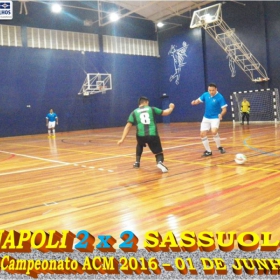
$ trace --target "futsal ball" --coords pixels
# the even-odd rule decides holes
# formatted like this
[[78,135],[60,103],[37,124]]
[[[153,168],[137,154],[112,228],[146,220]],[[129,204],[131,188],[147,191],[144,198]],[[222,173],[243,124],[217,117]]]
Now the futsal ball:
[[238,164],[244,164],[245,163],[247,159],[245,155],[243,154],[239,154],[241,153],[235,155],[235,162]]

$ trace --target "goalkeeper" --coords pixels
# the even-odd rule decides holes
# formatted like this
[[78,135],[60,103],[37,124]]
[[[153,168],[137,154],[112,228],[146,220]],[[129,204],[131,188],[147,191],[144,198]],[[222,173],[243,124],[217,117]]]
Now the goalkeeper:
[[242,125],[244,125],[244,121],[246,117],[247,124],[249,125],[249,121],[250,109],[250,102],[245,98],[243,98],[243,100],[241,104],[242,121]]

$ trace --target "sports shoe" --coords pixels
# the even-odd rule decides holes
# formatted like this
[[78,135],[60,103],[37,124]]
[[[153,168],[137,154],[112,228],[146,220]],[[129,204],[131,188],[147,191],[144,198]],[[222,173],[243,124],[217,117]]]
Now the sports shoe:
[[226,153],[225,149],[223,147],[219,147],[218,149],[222,155],[223,154]]
[[133,168],[139,168],[140,166],[140,162],[136,162],[133,164]]
[[212,156],[212,152],[205,151],[202,155],[202,157],[205,157]]
[[160,161],[157,163],[157,167],[160,169],[162,169],[160,170],[164,173],[168,172],[168,168]]
[[55,138],[55,135],[52,135],[52,138]]

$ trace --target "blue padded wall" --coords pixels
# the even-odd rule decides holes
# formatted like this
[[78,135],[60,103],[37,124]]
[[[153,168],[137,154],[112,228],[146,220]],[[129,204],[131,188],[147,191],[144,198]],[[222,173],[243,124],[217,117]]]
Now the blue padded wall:
[[[189,24],[177,28],[177,30],[163,32],[160,38],[161,68],[162,74],[161,91],[169,94],[171,99],[179,105],[179,109],[172,117],[172,121],[200,121],[203,113],[204,105],[200,106],[190,107],[189,103],[207,89],[207,85],[211,82],[215,82],[218,86],[218,90],[224,95],[229,105],[230,105],[230,96],[233,91],[239,91],[272,88],[279,88],[279,55],[277,55],[279,44],[279,14],[280,6],[279,2],[252,1],[238,2],[223,2],[222,9],[222,15],[223,19],[230,28],[234,28],[236,34],[250,51],[265,68],[270,79],[268,82],[256,83],[252,82],[248,76],[236,65],[236,76],[232,77],[226,52],[215,41],[205,30],[201,28],[189,29]],[[166,55],[171,44],[180,45],[186,38],[189,45],[187,52],[186,65],[182,67],[181,74],[180,84],[176,85],[168,82],[168,76],[172,71],[172,67],[170,59]],[[229,114],[228,112],[224,120],[231,120],[230,106],[229,107]],[[190,111],[190,115],[185,113]],[[195,50],[190,49],[193,46]]]
[[[163,93],[168,93],[170,102],[175,103],[176,109],[170,117],[172,122],[201,121],[205,106],[192,106],[190,103],[205,91],[209,82],[216,82],[219,90],[226,98],[229,104],[229,96],[234,91],[268,88],[280,88],[279,70],[280,60],[278,53],[280,38],[280,21],[279,17],[280,1],[251,1],[238,2],[229,1],[222,5],[223,19],[236,33],[241,40],[266,69],[271,80],[264,83],[253,83],[236,65],[236,76],[232,78],[226,54],[212,38],[201,28],[189,29],[190,21],[184,18],[182,27],[178,27],[156,34],[154,23],[132,18],[122,19],[117,25],[97,26],[84,26],[82,20],[85,15],[91,16],[91,12],[66,9],[66,13],[55,18],[38,7],[43,3],[27,3],[29,15],[15,13],[14,20],[1,22],[0,24],[21,25],[23,38],[26,38],[26,27],[34,27],[90,33],[112,35],[151,40],[156,40],[158,35],[160,57],[108,54],[101,52],[96,53],[38,49],[27,48],[25,39],[23,47],[0,47],[0,73],[1,77],[0,98],[0,137],[7,136],[46,133],[45,117],[51,107],[56,111],[60,119],[58,131],[66,131],[105,127],[124,126],[129,114],[137,105],[137,100],[140,95],[146,95],[154,106],[161,107],[162,103],[161,97]],[[88,97],[79,96],[78,93],[85,78],[85,72],[107,72],[112,74],[113,90],[103,95],[99,94]],[[185,65],[181,68],[179,84],[175,84],[175,80],[170,81],[170,76],[175,72],[173,56],[168,55],[171,45],[181,48],[184,41],[189,45],[186,51]],[[19,2],[14,2],[15,12],[19,7]],[[225,120],[231,120],[231,114],[227,113]],[[84,2],[88,5],[93,5],[93,2]]]
[[[167,93],[171,102],[175,103],[176,109],[171,117],[171,121],[175,122],[192,121],[196,120],[196,115],[202,113],[203,108],[191,105],[191,100],[196,99],[204,90],[204,68],[201,29],[196,29],[192,30],[185,28],[185,30],[178,30],[175,29],[170,32],[165,32],[159,37],[160,51],[160,55],[161,57],[159,75],[161,80],[160,87],[160,93]],[[178,68],[172,56],[168,55],[171,45],[175,45],[175,48],[178,49],[182,47],[183,42],[187,42],[188,46],[184,60],[185,65],[181,67],[180,78],[178,86],[175,82],[176,79],[170,81],[170,76],[175,73],[175,67]]]
[[[118,24],[101,27],[96,24],[89,27],[83,25],[82,19],[94,16],[91,11],[66,8],[61,15],[52,15],[48,9],[42,9],[42,3],[27,3],[29,16],[15,12],[19,10],[19,2],[14,2],[14,19],[10,21],[4,21],[0,24],[17,25],[22,27],[23,47],[0,47],[0,55],[1,59],[0,72],[2,83],[0,90],[0,119],[3,120],[0,127],[0,137],[7,136],[24,135],[42,133],[46,133],[45,118],[51,107],[59,116],[59,125],[56,131],[66,131],[105,127],[124,126],[131,111],[137,107],[137,100],[140,95],[146,95],[151,99],[151,103],[161,107],[161,102],[153,96],[158,92],[157,73],[159,59],[155,57],[129,55],[109,54],[103,53],[101,43],[101,52],[86,52],[40,49],[28,48],[26,40],[26,27],[32,27],[90,33],[98,33],[102,42],[102,35],[120,36],[150,40],[155,40],[154,24],[150,22],[132,18],[122,19]],[[86,73],[103,73],[112,73],[112,79],[113,89],[105,94],[98,94],[87,97],[77,95],[86,77]],[[93,2],[83,2],[92,8]],[[68,5],[76,5],[72,0]]]
[[[23,48],[0,48],[0,55],[6,59],[0,66],[0,74],[3,79],[3,85],[0,91],[0,99],[1,105],[0,118],[6,121],[0,127],[1,136],[8,136],[41,133],[46,132],[45,117],[51,107],[59,115],[59,124],[58,131],[76,130],[93,128],[121,126],[125,124],[129,113],[137,106],[137,100],[140,95],[147,95],[155,105],[160,106],[160,102],[154,99],[154,92],[158,91],[155,81],[158,62],[158,58],[150,57],[119,55],[96,53],[89,53],[71,52],[56,50],[42,50]],[[112,79],[113,89],[105,94],[98,94],[87,97],[77,95],[86,77],[85,72],[104,72],[112,73]]]
[[280,84],[280,74],[279,76],[280,68],[280,57],[279,53],[280,39],[280,15],[279,17],[280,9],[280,1],[272,1],[263,3],[265,12],[266,34],[267,48],[267,58],[269,66],[269,75],[271,79],[270,84],[271,88],[278,88],[279,90]]
[[[263,66],[266,69],[268,69],[266,50],[266,44],[264,16],[263,2],[248,2],[244,6],[233,2],[226,2],[222,7],[223,20],[226,22],[229,27],[235,29],[235,33],[244,44]],[[230,104],[230,96],[233,91],[239,91],[265,88],[269,87],[270,82],[256,83],[252,82],[248,76],[236,65],[236,76],[231,78],[231,72],[229,68],[229,61],[226,53],[205,31],[205,45],[204,43],[205,55],[206,83],[215,82],[217,85],[219,90],[225,97]],[[231,120],[231,114],[228,113],[225,118],[227,120]]]

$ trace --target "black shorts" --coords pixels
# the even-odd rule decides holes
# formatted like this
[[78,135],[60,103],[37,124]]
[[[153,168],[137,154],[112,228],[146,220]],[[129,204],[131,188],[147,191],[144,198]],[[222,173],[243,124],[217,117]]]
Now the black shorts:
[[161,144],[161,141],[159,136],[138,136],[137,134],[136,139],[137,137],[137,142],[139,145],[145,147],[147,143],[150,149],[153,153],[154,154],[158,154],[163,152]]

